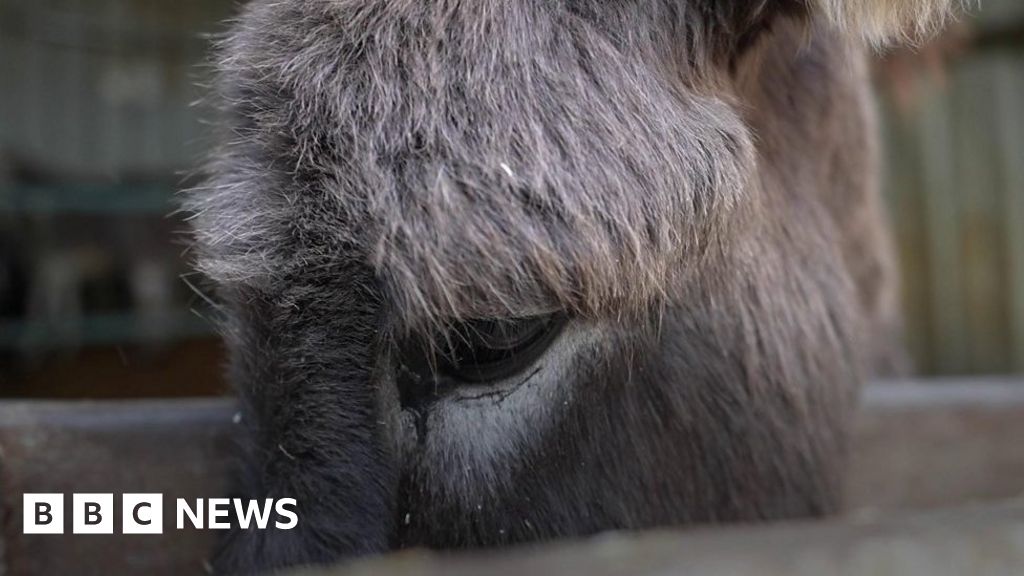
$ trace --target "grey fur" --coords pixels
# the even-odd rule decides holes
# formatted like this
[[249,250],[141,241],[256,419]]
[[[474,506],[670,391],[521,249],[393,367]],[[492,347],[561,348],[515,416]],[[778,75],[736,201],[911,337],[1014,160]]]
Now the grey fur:
[[[290,216],[284,199],[249,193],[272,172],[282,179],[299,177],[318,190],[343,220],[337,231],[359,245],[380,277],[397,312],[411,321],[519,313],[523,308],[556,306],[591,313],[611,305],[643,305],[664,293],[668,274],[679,261],[708,242],[739,198],[753,162],[749,132],[728,103],[686,87],[691,60],[707,57],[698,50],[660,56],[657,46],[691,34],[689,10],[666,3],[624,5],[614,26],[646,33],[618,37],[600,32],[601,25],[566,10],[553,14],[547,2],[318,2],[255,3],[227,41],[221,66],[225,101],[237,111],[251,107],[258,124],[237,135],[249,146],[288,151],[290,160],[275,167],[247,165],[253,158],[235,161],[232,148],[223,159],[231,167],[213,167],[219,177],[198,200],[200,244],[208,248],[202,269],[219,282],[271,283],[297,261],[310,268],[326,255],[314,246],[309,254],[280,253],[292,245],[279,235]],[[311,29],[338,39],[328,43]],[[241,205],[240,195],[260,204]]]
[[[228,129],[206,186],[188,193],[202,268],[218,286],[231,365],[249,426],[240,490],[251,497],[290,496],[299,500],[300,528],[291,532],[233,532],[216,563],[226,571],[249,572],[416,545],[439,547],[488,546],[630,528],[713,521],[774,519],[827,513],[839,508],[847,422],[865,366],[887,364],[898,330],[891,259],[873,177],[877,170],[862,53],[799,0],[474,0],[259,0],[248,5],[221,47],[218,92]],[[455,406],[453,396],[428,407],[426,435],[411,440],[394,378],[403,363],[397,342],[407,334],[428,333],[464,318],[520,316],[555,310],[569,314],[571,325],[533,376],[493,405]]]

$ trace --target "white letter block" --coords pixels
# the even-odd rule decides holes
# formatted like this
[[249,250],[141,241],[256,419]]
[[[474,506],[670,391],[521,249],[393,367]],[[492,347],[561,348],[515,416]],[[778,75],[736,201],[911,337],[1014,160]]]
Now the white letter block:
[[23,494],[23,534],[63,534],[64,527],[63,518],[63,494],[55,493],[36,494],[27,493]]
[[122,498],[122,533],[127,534],[163,534],[163,494],[137,494],[125,493]]
[[87,493],[83,494],[75,493],[73,497],[73,534],[113,534],[114,522],[113,518],[114,514],[113,494],[93,494]]

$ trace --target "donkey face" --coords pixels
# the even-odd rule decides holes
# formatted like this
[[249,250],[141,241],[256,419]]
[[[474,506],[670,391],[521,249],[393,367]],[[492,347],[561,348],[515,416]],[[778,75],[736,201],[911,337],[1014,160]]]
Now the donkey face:
[[250,496],[288,495],[299,501],[300,526],[289,532],[235,532],[220,561],[229,569],[246,571],[412,545],[443,547],[479,546],[688,522],[792,517],[827,512],[837,507],[846,416],[865,361],[864,334],[891,324],[882,288],[888,265],[872,181],[871,140],[859,53],[840,37],[840,27],[878,36],[909,15],[931,16],[940,6],[931,3],[776,0],[763,2],[551,0],[435,2],[320,0],[252,3],[222,47],[221,93],[230,132],[211,166],[211,184],[191,193],[203,269],[217,282],[225,307],[224,325],[250,440],[241,489]]

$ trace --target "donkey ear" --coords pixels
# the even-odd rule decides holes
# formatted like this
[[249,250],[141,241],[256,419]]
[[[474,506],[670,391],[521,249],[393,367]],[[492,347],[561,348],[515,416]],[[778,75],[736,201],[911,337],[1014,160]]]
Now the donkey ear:
[[875,44],[883,44],[893,41],[911,41],[922,38],[936,31],[948,20],[959,0],[811,0],[833,23],[849,33],[860,36]]

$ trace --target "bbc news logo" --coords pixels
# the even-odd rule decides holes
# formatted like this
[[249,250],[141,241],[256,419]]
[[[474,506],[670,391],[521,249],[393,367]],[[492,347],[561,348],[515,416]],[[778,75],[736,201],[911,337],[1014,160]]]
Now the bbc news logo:
[[[295,510],[297,503],[293,498],[254,500],[231,499],[225,498],[196,499],[194,503],[179,497],[175,502],[175,529],[180,530],[188,528],[217,530],[230,528],[232,514],[239,528],[264,530],[272,527],[282,530],[289,530],[298,526],[298,516]],[[74,493],[71,499],[72,534],[115,534],[114,494],[92,493]],[[121,495],[120,534],[162,534],[164,529],[163,514],[163,495],[156,493],[126,493]],[[60,493],[26,493],[23,497],[23,534],[63,534],[65,527],[65,495]]]

